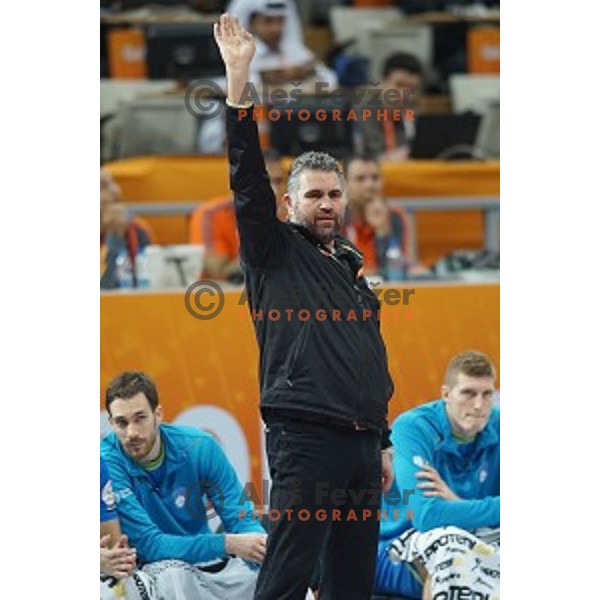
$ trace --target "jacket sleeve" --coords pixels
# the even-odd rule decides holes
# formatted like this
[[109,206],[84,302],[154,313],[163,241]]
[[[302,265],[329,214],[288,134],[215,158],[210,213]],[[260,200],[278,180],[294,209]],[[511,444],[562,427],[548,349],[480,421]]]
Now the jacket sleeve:
[[132,482],[124,467],[116,461],[107,457],[117,503],[117,510],[123,532],[128,536],[130,545],[136,549],[139,557],[146,562],[151,562],[168,559],[176,559],[192,563],[209,561],[226,556],[224,534],[203,533],[192,535],[179,535],[167,534],[161,531],[150,518],[147,512],[137,499],[132,488]]
[[480,499],[452,501],[436,497],[426,497],[421,489],[416,487],[421,480],[417,479],[416,474],[421,468],[415,463],[415,456],[430,464],[433,464],[433,451],[426,441],[426,435],[406,422],[401,421],[394,424],[391,438],[396,452],[393,461],[395,479],[399,490],[414,490],[410,497],[406,509],[412,511],[413,526],[420,531],[427,531],[437,527],[454,526],[469,530],[481,527],[496,527],[500,525],[500,500],[499,496]]
[[246,109],[237,109],[226,106],[228,153],[230,168],[230,186],[234,196],[234,203],[240,240],[240,253],[242,261],[252,267],[263,267],[280,257],[283,246],[283,225],[276,216],[276,199],[269,180],[259,142],[257,125],[252,116],[253,108]]
[[380,446],[382,451],[392,446],[391,437],[390,438],[391,431],[388,427],[386,421],[386,426],[382,429],[381,436]]
[[252,519],[254,506],[248,498],[238,479],[234,469],[219,444],[211,437],[206,437],[202,443],[201,450],[198,455],[199,469],[199,480],[210,481],[211,485],[208,494],[223,523],[226,533],[265,533],[258,519]]

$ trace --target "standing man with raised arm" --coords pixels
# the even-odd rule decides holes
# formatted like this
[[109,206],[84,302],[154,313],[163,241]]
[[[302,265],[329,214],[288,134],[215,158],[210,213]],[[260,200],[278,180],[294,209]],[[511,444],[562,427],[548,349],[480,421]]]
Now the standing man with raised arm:
[[255,48],[253,37],[231,15],[222,15],[214,31],[227,71],[227,130],[230,173],[240,240],[240,252],[260,353],[261,414],[266,425],[266,444],[272,481],[267,549],[254,596],[260,600],[302,600],[322,554],[320,585],[321,600],[368,600],[373,586],[379,524],[377,517],[382,489],[387,492],[393,479],[386,408],[393,389],[378,320],[379,303],[363,278],[361,253],[348,241],[338,235],[346,205],[342,167],[329,155],[311,151],[296,158],[290,169],[286,197],[290,220],[284,224],[276,218],[276,201],[267,176],[251,104],[241,104]]

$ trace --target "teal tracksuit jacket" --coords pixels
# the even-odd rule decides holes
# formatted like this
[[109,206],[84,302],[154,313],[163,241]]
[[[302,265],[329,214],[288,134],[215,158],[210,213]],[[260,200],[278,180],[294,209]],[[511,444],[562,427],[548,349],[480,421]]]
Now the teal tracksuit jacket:
[[[382,511],[387,510],[388,519],[381,521],[380,537],[384,539],[395,538],[410,526],[424,532],[437,527],[452,525],[468,530],[484,527],[496,527],[500,525],[500,410],[494,407],[486,427],[471,444],[463,445],[454,439],[443,399],[422,405],[399,416],[393,423],[391,438],[396,453],[393,463],[395,477],[392,490],[383,496]],[[434,497],[427,498],[416,486],[420,481],[415,476],[423,462],[433,466],[453,492],[460,497],[461,501],[450,501]],[[394,510],[398,511],[399,519],[394,519]]]
[[[410,527],[425,531],[438,527],[453,525],[468,530],[484,527],[500,527],[500,409],[493,409],[486,428],[471,443],[463,444],[454,439],[443,400],[437,400],[415,408],[399,416],[392,425],[391,440],[396,452],[393,460],[394,478],[392,489],[383,496],[381,511],[380,537],[375,588],[378,593],[399,594],[411,598],[421,598],[422,587],[405,563],[397,564],[391,563],[387,555],[389,542]],[[428,464],[435,468],[449,487],[461,500],[451,501],[434,497],[425,497],[422,491],[415,486],[422,481],[415,477],[423,464]]]
[[193,563],[209,561],[226,556],[224,533],[213,533],[209,527],[204,498],[209,497],[223,523],[225,531],[229,533],[265,532],[260,522],[252,519],[253,504],[247,500],[236,474],[220,446],[211,435],[189,427],[161,424],[159,428],[165,452],[165,462],[153,477],[124,453],[115,434],[111,433],[101,443],[101,453],[110,471],[121,527],[143,563],[166,559],[177,559]]

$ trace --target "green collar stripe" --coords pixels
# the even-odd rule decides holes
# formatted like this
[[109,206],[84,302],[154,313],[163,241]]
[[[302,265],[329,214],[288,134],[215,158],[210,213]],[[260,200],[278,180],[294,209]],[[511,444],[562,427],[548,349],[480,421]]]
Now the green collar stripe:
[[161,441],[160,452],[157,458],[147,463],[139,463],[142,468],[147,471],[153,471],[159,468],[163,464],[165,456],[164,447]]

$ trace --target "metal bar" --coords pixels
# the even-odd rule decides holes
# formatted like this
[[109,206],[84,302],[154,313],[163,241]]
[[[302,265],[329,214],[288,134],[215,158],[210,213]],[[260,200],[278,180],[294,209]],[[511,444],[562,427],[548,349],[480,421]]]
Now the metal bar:
[[171,216],[190,215],[203,201],[199,200],[197,201],[153,202],[133,203],[128,203],[127,206],[131,213],[138,215],[155,216]]
[[[411,249],[412,256],[418,259],[417,252],[418,243],[417,239],[418,233],[415,220],[415,213],[420,212],[443,211],[465,211],[482,210],[484,214],[485,248],[497,252],[499,248],[500,201],[498,197],[483,196],[479,197],[457,197],[387,198],[390,205],[403,207],[407,212],[411,227]],[[155,202],[129,203],[128,208],[132,214],[150,216],[189,216],[203,201],[192,201]]]
[[499,210],[500,206],[500,201],[498,197],[489,196],[475,197],[465,197],[457,196],[455,197],[435,197],[413,198],[387,198],[388,202],[393,206],[399,206],[404,208],[409,211],[458,211],[481,210],[494,209]]
[[498,252],[500,248],[500,213],[499,209],[489,209],[484,211],[485,244],[487,250],[495,251]]
[[415,212],[446,211],[466,211],[479,210],[483,211],[484,221],[484,244],[486,249],[499,252],[500,242],[499,238],[500,212],[500,202],[498,197],[470,197],[428,198],[399,198],[387,199],[392,206],[398,206],[405,209],[412,224],[413,234],[411,248],[414,257],[417,258],[417,228],[415,224]]
[[416,224],[416,220],[414,212],[407,211],[407,217],[409,229],[409,240],[410,244],[409,251],[409,257],[413,260],[418,261],[418,230]]
[[[395,198],[388,198],[388,202],[393,206],[401,206],[410,212],[429,211],[445,211],[490,210],[499,211],[500,201],[498,197],[465,197],[458,196],[454,197]],[[129,203],[128,207],[132,214],[153,216],[190,215],[203,200],[193,201],[181,201]]]

